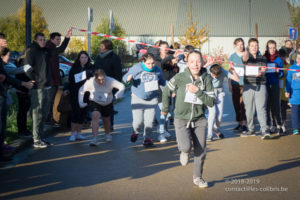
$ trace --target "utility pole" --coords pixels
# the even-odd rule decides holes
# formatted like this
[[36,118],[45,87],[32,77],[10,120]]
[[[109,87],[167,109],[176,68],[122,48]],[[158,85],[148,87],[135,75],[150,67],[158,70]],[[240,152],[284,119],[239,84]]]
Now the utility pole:
[[249,38],[251,38],[251,32],[252,34],[251,29],[251,22],[252,24],[251,19],[251,4],[252,6],[251,0],[249,0]]
[[90,7],[88,7],[88,53],[90,57],[91,55],[91,22],[93,22],[93,9]]
[[27,49],[30,46],[31,42],[31,0],[26,0],[26,45],[25,43],[26,47]]

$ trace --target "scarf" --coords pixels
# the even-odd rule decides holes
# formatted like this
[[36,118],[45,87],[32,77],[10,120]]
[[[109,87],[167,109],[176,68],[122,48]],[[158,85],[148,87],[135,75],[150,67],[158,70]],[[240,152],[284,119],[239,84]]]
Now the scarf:
[[104,58],[105,57],[114,50],[109,50],[104,53],[99,53],[100,58]]
[[151,72],[155,71],[154,70],[155,66],[151,69],[147,68],[144,63],[142,63],[142,67],[144,71]]
[[269,61],[273,62],[278,56],[278,51],[276,50],[275,54],[271,55],[270,55],[268,51],[266,49],[265,55],[264,55],[268,60]]

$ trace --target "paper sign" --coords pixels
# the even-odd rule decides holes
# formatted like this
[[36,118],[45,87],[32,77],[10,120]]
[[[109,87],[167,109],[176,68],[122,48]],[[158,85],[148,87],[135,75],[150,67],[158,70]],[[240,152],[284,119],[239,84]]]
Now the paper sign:
[[266,73],[275,73],[276,71],[275,69],[271,69],[276,67],[276,63],[269,63],[268,62],[267,67],[271,67],[273,68],[268,68],[266,69]]
[[75,80],[75,83],[77,83],[86,79],[86,71],[83,71],[83,72],[75,74],[74,76]]
[[259,71],[259,67],[258,66],[254,66],[246,65],[246,67],[245,71],[246,69],[245,74],[247,76],[257,76]]
[[159,89],[158,86],[158,81],[157,80],[153,80],[155,81],[145,82],[144,87],[145,85],[145,92],[157,91]]
[[97,96],[96,97],[96,101],[101,102],[106,102],[107,101],[108,93],[100,93],[96,94]]
[[244,76],[244,68],[242,67],[234,67],[234,68],[236,72],[239,76]]
[[202,105],[203,103],[195,94],[190,92],[187,90],[186,93],[185,97],[184,102],[194,104],[198,104]]

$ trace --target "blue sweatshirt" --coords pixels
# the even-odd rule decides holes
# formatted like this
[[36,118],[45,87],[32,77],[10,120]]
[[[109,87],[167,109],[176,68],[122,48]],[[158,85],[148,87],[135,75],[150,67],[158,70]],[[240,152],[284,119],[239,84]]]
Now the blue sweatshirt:
[[[279,85],[279,79],[283,77],[284,74],[283,70],[279,70],[279,72],[276,72],[275,69],[267,69],[266,73],[267,85]],[[267,67],[272,67],[283,68],[283,63],[280,57],[276,57],[276,59],[272,62],[273,61],[268,61],[267,63]]]
[[[289,103],[296,105],[300,105],[300,71],[288,71],[286,79],[286,84],[285,91],[290,94]],[[295,63],[288,69],[293,69],[300,70],[300,66],[299,66]]]
[[159,67],[155,66],[151,72],[145,71],[142,66],[142,63],[138,63],[132,67],[123,77],[123,81],[126,82],[128,76],[132,74],[133,76],[133,84],[131,88],[132,93],[138,97],[145,100],[150,100],[154,98],[158,97],[158,90],[151,91],[147,92],[145,90],[145,82],[146,84],[152,81],[158,81],[158,85],[165,86],[166,82],[163,76],[162,72]]

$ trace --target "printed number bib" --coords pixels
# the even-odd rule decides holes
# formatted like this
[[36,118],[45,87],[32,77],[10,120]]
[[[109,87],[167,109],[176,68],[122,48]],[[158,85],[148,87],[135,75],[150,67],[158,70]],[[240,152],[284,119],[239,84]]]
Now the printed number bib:
[[254,66],[246,65],[245,71],[245,75],[248,76],[254,76],[258,75],[259,69],[259,67],[258,66]]
[[[274,73],[277,71],[275,69],[267,68],[266,71],[266,73]],[[270,67],[275,68],[276,67],[276,63],[269,63],[268,62],[267,67]]]
[[108,93],[99,93],[101,94],[96,94],[96,101],[101,102],[106,102],[107,101]]
[[145,82],[144,84],[145,88],[145,92],[157,91],[158,89],[158,82],[156,79],[155,81]]
[[300,72],[296,72],[298,73],[293,73],[292,76],[292,85],[291,85],[293,89],[298,90],[300,89]]
[[74,75],[75,83],[77,83],[86,79],[86,71],[84,71],[79,73],[78,73]]
[[236,72],[239,76],[244,76],[244,68],[242,67],[234,67],[234,68]]
[[203,103],[195,94],[188,91],[186,91],[186,93],[185,97],[184,102],[194,104],[198,104],[202,105]]

